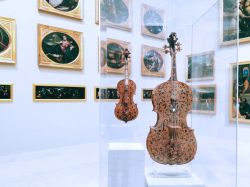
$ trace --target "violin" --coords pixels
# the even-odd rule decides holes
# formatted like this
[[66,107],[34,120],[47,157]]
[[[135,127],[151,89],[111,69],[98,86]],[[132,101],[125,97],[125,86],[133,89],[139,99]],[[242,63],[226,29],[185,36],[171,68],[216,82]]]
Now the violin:
[[123,121],[126,123],[135,119],[138,115],[138,111],[137,104],[135,104],[133,100],[133,96],[135,95],[136,89],[136,85],[134,81],[129,79],[128,66],[128,60],[130,53],[128,50],[129,49],[125,49],[123,53],[124,58],[122,59],[125,60],[125,78],[117,83],[117,90],[119,97],[120,98],[118,103],[116,104],[115,111],[114,110],[115,115],[118,119]]
[[171,33],[168,39],[169,46],[165,45],[164,48],[165,54],[171,53],[170,54],[172,60],[171,75],[169,80],[159,85],[153,90],[152,95],[152,99],[153,109],[157,114],[157,121],[155,126],[151,127],[147,138],[146,145],[151,158],[156,162],[162,164],[176,165],[180,165],[185,164],[193,160],[197,150],[197,144],[193,129],[189,128],[186,121],[187,115],[192,107],[192,91],[190,87],[184,83],[177,80],[176,61],[176,54],[181,50],[176,33]]

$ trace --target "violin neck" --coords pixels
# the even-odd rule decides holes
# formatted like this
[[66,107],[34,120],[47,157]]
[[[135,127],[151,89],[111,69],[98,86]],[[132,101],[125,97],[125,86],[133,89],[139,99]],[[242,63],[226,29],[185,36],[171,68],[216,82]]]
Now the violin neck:
[[125,58],[125,84],[127,87],[129,82],[129,78],[128,65],[128,60],[129,59]]
[[171,68],[171,75],[170,80],[177,81],[177,72],[176,68],[177,70],[176,63],[176,52],[174,49],[171,53],[171,61],[172,59]]

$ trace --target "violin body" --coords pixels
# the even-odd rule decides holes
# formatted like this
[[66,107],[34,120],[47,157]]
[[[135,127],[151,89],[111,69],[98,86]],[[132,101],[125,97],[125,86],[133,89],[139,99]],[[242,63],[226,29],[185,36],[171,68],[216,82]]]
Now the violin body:
[[188,163],[194,158],[197,149],[197,145],[193,130],[188,127],[186,121],[187,113],[191,110],[192,104],[192,91],[189,86],[181,82],[177,81],[170,80],[166,82],[161,84],[155,88],[152,94],[152,101],[154,109],[153,109],[157,114],[157,121],[155,126],[150,128],[150,131],[146,142],[148,151],[152,159],[157,162],[161,164],[167,164],[171,165],[175,164],[179,165]]
[[177,39],[176,33],[171,33],[168,39],[169,46],[165,45],[164,47],[166,55],[169,52],[172,58],[172,62],[171,75],[169,80],[159,85],[153,90],[152,95],[152,99],[153,109],[157,114],[157,121],[155,126],[151,127],[146,141],[147,149],[149,153],[151,158],[155,161],[161,164],[178,165],[185,164],[193,160],[197,150],[197,143],[192,129],[188,127],[186,120],[188,112],[192,109],[192,91],[190,87],[184,83],[177,80],[176,61],[176,53],[180,51],[180,42],[177,43],[178,37]]
[[133,100],[133,96],[135,95],[136,89],[136,85],[133,80],[132,82],[129,78],[127,86],[125,83],[125,79],[122,80],[117,83],[117,88],[118,94],[120,98],[119,102],[116,104],[115,111],[115,115],[118,119],[123,121],[126,122],[134,120],[138,115],[138,111],[137,104],[135,104]]

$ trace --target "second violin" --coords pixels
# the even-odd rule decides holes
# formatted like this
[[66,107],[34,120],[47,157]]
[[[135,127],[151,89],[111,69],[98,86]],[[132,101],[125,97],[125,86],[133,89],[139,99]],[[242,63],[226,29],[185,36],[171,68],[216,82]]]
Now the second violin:
[[133,95],[135,95],[136,89],[136,85],[134,81],[129,79],[128,66],[128,61],[130,53],[128,50],[129,49],[125,49],[123,53],[123,59],[125,62],[125,79],[122,80],[118,82],[117,87],[118,94],[120,98],[119,102],[116,104],[115,111],[115,115],[118,119],[123,121],[126,123],[135,119],[138,115],[138,111],[137,104],[134,103],[133,99]]

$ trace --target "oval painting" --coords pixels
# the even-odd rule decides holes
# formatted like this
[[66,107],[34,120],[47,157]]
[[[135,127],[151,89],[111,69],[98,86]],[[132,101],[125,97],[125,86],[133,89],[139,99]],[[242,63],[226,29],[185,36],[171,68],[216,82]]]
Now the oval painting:
[[47,2],[48,3],[54,8],[60,11],[68,12],[73,10],[78,6],[79,2],[79,0],[46,0]]
[[45,55],[51,60],[57,63],[62,64],[68,64],[72,62],[78,57],[79,53],[79,47],[75,40],[70,36],[64,33],[58,32],[53,32],[44,37],[44,38],[42,41],[42,49]]
[[107,45],[107,66],[114,69],[119,69],[121,68],[126,64],[122,63],[122,53],[124,49],[122,46],[116,43],[111,43]]
[[101,67],[104,67],[105,66],[107,62],[106,49],[102,47],[101,46],[100,55],[100,63]]
[[163,66],[163,59],[161,55],[161,54],[154,50],[151,50],[147,52],[144,56],[144,64],[147,69],[151,72],[159,72]]
[[113,1],[107,0],[103,0],[102,4],[101,5],[101,13],[102,17],[106,18],[109,21],[116,24],[120,24],[125,22],[128,20],[129,16],[129,10],[127,6],[123,1],[124,0],[117,0]]
[[150,33],[154,34],[158,34],[162,32],[163,30],[163,20],[159,13],[155,12],[157,11],[150,10],[146,12],[144,16],[144,24],[146,28]]
[[10,39],[8,34],[6,30],[0,26],[0,53],[4,52],[8,48],[10,43]]

